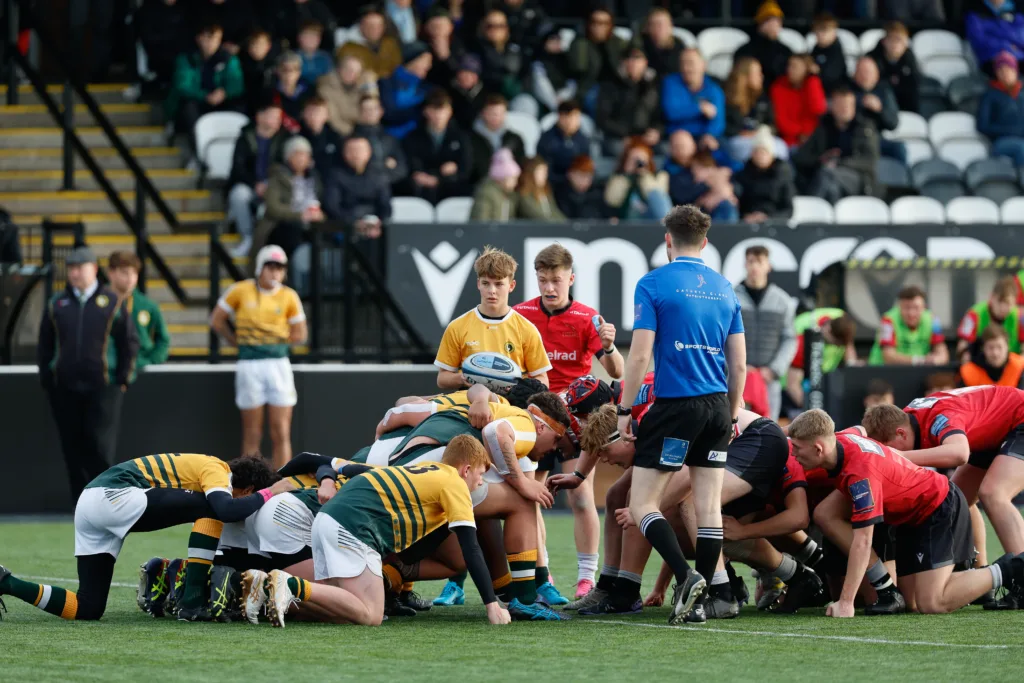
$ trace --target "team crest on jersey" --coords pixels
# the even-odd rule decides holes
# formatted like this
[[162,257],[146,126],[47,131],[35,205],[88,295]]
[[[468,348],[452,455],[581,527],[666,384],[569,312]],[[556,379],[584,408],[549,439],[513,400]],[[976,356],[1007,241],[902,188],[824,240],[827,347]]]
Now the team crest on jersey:
[[151,317],[149,312],[145,310],[140,311],[137,317],[138,323],[142,326],[147,326],[151,320]]
[[515,353],[516,349],[515,345],[511,341],[507,341],[504,346],[505,352],[510,355]]
[[849,484],[849,491],[852,501],[852,506],[854,514],[863,514],[871,512],[875,508],[870,482],[867,478],[862,480]]
[[931,436],[937,437],[947,426],[950,420],[943,414],[939,414],[934,420],[930,429]]
[[95,301],[97,306],[101,308],[106,307],[109,303],[109,299],[106,295],[102,295],[97,296]]

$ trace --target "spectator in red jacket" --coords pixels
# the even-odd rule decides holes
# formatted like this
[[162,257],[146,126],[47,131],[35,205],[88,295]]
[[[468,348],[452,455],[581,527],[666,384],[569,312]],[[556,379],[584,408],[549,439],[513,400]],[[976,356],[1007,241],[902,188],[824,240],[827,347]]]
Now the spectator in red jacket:
[[770,89],[770,97],[774,110],[776,127],[780,136],[791,147],[801,144],[815,129],[821,116],[826,112],[828,106],[820,78],[816,75],[817,65],[806,55],[792,55],[788,61],[786,74],[775,80]]

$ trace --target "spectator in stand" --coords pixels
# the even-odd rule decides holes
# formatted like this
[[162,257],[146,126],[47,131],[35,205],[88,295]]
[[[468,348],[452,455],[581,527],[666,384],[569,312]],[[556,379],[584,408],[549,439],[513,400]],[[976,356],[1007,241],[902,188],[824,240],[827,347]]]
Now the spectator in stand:
[[[763,74],[759,63],[754,58],[745,57],[736,61],[725,85],[725,121],[726,151],[732,159],[744,163],[750,158],[753,151],[754,137],[762,126],[774,127],[774,115],[771,103],[764,88]],[[789,156],[789,149],[782,139],[776,138],[776,147],[771,156],[786,160]]]
[[328,109],[325,100],[318,95],[312,95],[306,100],[303,110],[300,131],[299,135],[308,141],[311,146],[315,168],[322,179],[339,161],[344,139],[334,129],[327,125],[328,115]]
[[386,176],[389,185],[393,187],[404,181],[408,177],[409,169],[404,152],[399,141],[386,133],[380,123],[384,112],[379,97],[371,94],[363,96],[360,102],[359,118],[352,134],[365,138],[370,141],[372,152],[371,162]]
[[662,115],[667,135],[679,130],[687,130],[702,149],[717,150],[719,146],[718,140],[725,132],[725,96],[721,87],[711,78],[705,75],[705,61],[697,49],[687,47],[681,54],[681,73],[672,74],[663,80],[661,97]]
[[534,157],[525,162],[517,187],[518,201],[518,208],[517,217],[521,219],[549,222],[565,222],[567,218],[558,207],[548,180],[549,172],[547,163],[541,157]]
[[508,128],[506,122],[508,103],[501,94],[489,94],[485,99],[481,113],[474,123],[470,135],[473,152],[473,166],[470,180],[475,184],[484,178],[483,170],[488,168],[495,151],[501,148],[509,148],[518,164],[525,163],[524,144],[522,138],[516,133]]
[[255,28],[253,19],[255,15],[251,0],[201,0],[198,7],[189,8],[204,22],[208,24],[215,24],[223,28],[223,37],[222,46],[229,54],[237,55],[246,39]]
[[1010,352],[1021,353],[1024,330],[1019,310],[1016,306],[1016,285],[1013,276],[1007,276],[999,280],[995,285],[987,301],[980,302],[971,307],[961,320],[958,330],[957,354],[961,363],[978,358],[981,350],[979,340],[981,334],[990,326],[1002,327],[1008,337]]
[[518,205],[519,197],[515,191],[521,174],[521,170],[510,151],[506,149],[500,149],[494,155],[491,162],[487,179],[482,182],[475,192],[470,218],[471,221],[486,222],[506,222],[518,218]]
[[893,90],[900,111],[918,112],[920,104],[920,73],[917,61],[913,53],[909,48],[910,44],[909,33],[905,25],[897,21],[886,23],[884,37],[869,55],[877,63],[882,80],[890,85]]
[[784,15],[778,3],[774,0],[766,0],[758,9],[754,19],[757,28],[750,41],[739,47],[733,58],[753,57],[761,64],[766,82],[772,83],[787,70],[787,63],[793,51],[778,39],[783,26]]
[[992,60],[996,78],[991,81],[979,104],[976,122],[978,131],[990,139],[993,143],[992,150],[994,155],[1009,157],[1018,167],[1024,165],[1024,97],[1020,80],[1017,61],[1010,52],[1002,52]]
[[291,51],[286,51],[278,58],[276,71],[277,79],[272,93],[275,100],[283,111],[282,126],[292,134],[298,134],[303,107],[306,99],[314,93],[312,86],[301,78],[302,60],[298,53]]
[[981,335],[981,353],[979,359],[966,362],[960,367],[960,377],[964,386],[980,386],[987,385],[1010,386],[1024,390],[1024,358],[1018,354],[1010,352],[1008,336],[1002,327],[990,326]]
[[272,86],[274,68],[278,55],[269,32],[261,29],[254,32],[247,40],[245,49],[239,57],[243,73],[246,105],[246,112],[251,116],[255,111],[260,101]]
[[670,136],[670,158],[664,169],[669,173],[669,192],[672,203],[677,205],[688,204],[696,204],[718,222],[734,222],[738,219],[737,202],[731,180],[731,170],[727,168],[715,168],[697,163],[697,146],[692,136],[686,130],[678,130]]
[[570,220],[602,220],[610,217],[610,211],[603,199],[603,187],[595,184],[595,169],[593,160],[588,156],[582,155],[574,159],[570,166],[565,180],[554,185],[554,193],[559,209]]
[[420,197],[435,204],[446,198],[456,196],[469,196],[473,191],[469,180],[472,170],[472,146],[469,138],[452,119],[452,109],[450,96],[442,90],[434,90],[426,101],[423,112],[424,124],[409,134],[402,142],[410,172],[403,194]]
[[427,78],[434,86],[447,88],[456,78],[465,49],[460,39],[455,33],[455,27],[446,9],[435,5],[429,10],[421,29],[421,40],[428,45],[433,57],[433,64]]
[[271,166],[265,199],[266,211],[260,222],[258,237],[254,240],[252,262],[255,263],[255,254],[266,244],[279,245],[289,257],[303,244],[308,241],[309,223],[322,222],[326,218],[320,202],[324,195],[323,177],[314,166],[313,151],[309,142],[301,136],[294,136],[287,141],[284,150],[284,163]]
[[522,92],[522,79],[525,71],[524,57],[520,45],[511,42],[508,22],[505,14],[499,10],[491,10],[486,14],[480,27],[478,50],[481,57],[483,67],[482,76],[485,91],[503,95],[510,102]]
[[815,45],[811,52],[811,57],[818,68],[818,73],[826,94],[830,93],[834,88],[848,80],[846,61],[841,44],[838,39],[838,22],[834,16],[828,13],[824,13],[815,17],[811,25],[816,41]]
[[593,9],[589,16],[585,34],[576,37],[570,47],[568,56],[570,76],[577,81],[577,93],[587,111],[593,113],[596,107],[597,93],[596,86],[601,83],[618,79],[617,72],[628,47],[627,42],[613,33],[614,23],[612,14],[605,8]]
[[620,70],[620,79],[600,84],[595,122],[604,135],[604,155],[615,158],[620,155],[627,138],[640,137],[649,147],[656,148],[661,141],[660,89],[655,71],[649,68],[647,59],[641,48],[633,47],[628,50]]
[[949,363],[949,354],[941,324],[933,312],[926,308],[926,293],[918,286],[911,285],[899,290],[897,305],[882,315],[880,327],[868,361],[869,365],[945,365]]
[[253,242],[255,206],[263,201],[267,189],[269,169],[272,164],[284,162],[283,149],[290,135],[282,126],[282,113],[279,105],[266,98],[256,109],[254,119],[242,129],[235,144],[232,167],[226,187],[230,188],[227,199],[229,220],[233,221],[241,238],[240,242],[232,252],[232,256],[237,258],[248,255]]
[[759,245],[747,247],[745,254],[746,279],[734,287],[744,324],[748,368],[760,374],[767,386],[769,411],[764,415],[777,420],[781,411],[782,395],[780,379],[785,376],[796,350],[797,342],[794,330],[795,301],[783,289],[769,281],[771,266],[767,247]]
[[387,18],[400,42],[404,45],[411,43],[417,40],[419,24],[415,11],[412,6],[412,0],[386,0],[385,7]]
[[218,111],[241,111],[244,107],[244,79],[239,60],[221,47],[222,31],[218,25],[208,25],[200,28],[196,35],[197,50],[178,56],[175,68],[173,85],[165,102],[165,112],[168,120],[174,122],[176,133],[189,135],[191,149],[195,151],[194,126],[203,114]]
[[876,378],[869,381],[863,401],[865,410],[877,405],[895,405],[894,391],[892,385],[884,379]]
[[551,176],[556,183],[562,180],[576,157],[589,154],[591,140],[581,131],[582,117],[579,103],[574,100],[566,100],[559,104],[557,110],[558,114],[556,124],[542,134],[537,147],[537,153],[548,162]]
[[994,75],[992,60],[1002,52],[1008,52],[1019,62],[1024,56],[1024,15],[1017,11],[1014,0],[975,0],[967,7],[965,25],[965,34],[979,64],[987,74]]
[[562,43],[558,30],[552,28],[544,35],[539,53],[531,66],[531,93],[546,111],[556,111],[559,103],[576,96],[576,81],[570,78],[568,56],[567,52],[563,49]]
[[271,8],[271,17],[268,26],[273,26],[279,41],[285,41],[290,45],[294,46],[298,44],[298,35],[300,26],[305,22],[316,21],[324,27],[323,48],[329,52],[335,48],[334,41],[334,32],[338,25],[331,11],[322,0],[278,0],[269,4]]
[[792,217],[793,201],[796,191],[792,168],[786,161],[776,158],[777,141],[767,126],[762,126],[754,137],[752,155],[744,167],[733,179],[734,184],[738,186],[739,200],[739,211],[743,221],[749,223],[763,223],[769,221],[785,221]]
[[155,75],[155,84],[162,89],[170,86],[174,72],[178,55],[188,50],[192,33],[187,15],[178,0],[145,0],[134,17],[139,39],[145,50],[149,71]]
[[502,0],[493,3],[505,13],[509,28],[511,42],[520,46],[527,64],[533,59],[541,38],[551,25],[540,2],[533,0]]
[[797,346],[786,378],[784,404],[787,399],[802,410],[804,403],[803,383],[805,376],[805,332],[815,326],[819,327],[824,345],[822,360],[822,372],[828,374],[844,363],[848,366],[860,364],[854,344],[856,324],[852,316],[837,308],[819,308],[797,315],[794,320],[794,329],[796,334]]
[[807,55],[793,55],[788,62],[786,75],[780,77],[770,86],[769,93],[775,116],[775,123],[780,136],[791,148],[799,145],[806,141],[818,126],[820,119],[828,111],[828,104],[820,78],[814,72],[818,67]]
[[454,118],[460,128],[466,130],[470,129],[483,107],[485,95],[480,77],[482,65],[478,56],[471,54],[466,54],[460,60],[454,81],[449,85],[453,103]]
[[659,80],[676,73],[679,68],[681,52],[684,48],[683,42],[673,34],[673,22],[671,13],[667,9],[660,7],[656,7],[648,14],[643,37],[643,47],[651,66],[656,72]]
[[362,63],[355,56],[347,56],[340,59],[335,70],[321,78],[318,83],[318,94],[326,101],[328,109],[328,124],[341,135],[349,135],[358,116],[359,103],[362,97],[370,91],[376,90],[375,84],[367,81],[367,77],[373,75],[365,73]]
[[652,149],[639,138],[632,138],[627,140],[616,171],[608,181],[604,195],[604,199],[614,217],[626,220],[661,220],[673,206],[669,195],[669,174],[665,171],[658,171],[655,166]]
[[426,45],[417,41],[402,47],[403,65],[397,68],[391,76],[378,82],[381,101],[384,108],[384,124],[389,134],[400,140],[417,127],[420,117],[420,111],[431,89],[425,79],[431,68],[433,57]]
[[359,21],[358,30],[345,44],[339,47],[336,56],[339,63],[346,57],[353,56],[362,63],[364,70],[372,74],[374,78],[379,79],[390,77],[396,68],[402,64],[402,47],[395,37],[386,34],[386,20],[378,6],[371,5],[364,9]]
[[[896,130],[899,120],[899,108],[894,94],[888,83],[880,80],[880,74],[877,64],[872,58],[865,56],[858,60],[851,87],[857,99],[859,115],[872,122],[878,132]],[[880,154],[896,160],[906,165],[907,161],[907,151],[903,142],[879,137]]]
[[872,123],[856,113],[856,96],[848,86],[840,86],[831,95],[830,112],[823,117],[818,127],[807,141],[797,149],[792,158],[794,164],[803,181],[805,193],[825,199],[833,203],[846,196],[869,195],[875,193],[877,161],[880,155],[878,134]]
[[171,344],[171,337],[160,308],[158,304],[138,290],[137,286],[142,263],[137,255],[129,251],[116,251],[109,256],[107,272],[111,289],[125,302],[127,311],[135,323],[136,333],[139,345],[134,368],[139,371],[148,366],[163,364],[168,360]]
[[344,226],[354,228],[356,235],[367,240],[375,240],[381,237],[383,225],[391,219],[391,190],[385,175],[371,164],[372,148],[369,139],[352,134],[345,142],[342,164],[333,170],[329,179],[325,184],[325,212],[333,220],[341,222]]
[[317,21],[308,21],[300,25],[298,35],[298,52],[302,62],[301,77],[305,83],[315,84],[320,78],[333,70],[333,59],[329,53],[321,49],[324,27]]

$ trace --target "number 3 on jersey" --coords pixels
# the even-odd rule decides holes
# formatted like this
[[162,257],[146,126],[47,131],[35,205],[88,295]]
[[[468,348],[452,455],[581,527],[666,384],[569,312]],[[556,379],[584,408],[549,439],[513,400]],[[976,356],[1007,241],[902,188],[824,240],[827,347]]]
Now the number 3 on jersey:
[[440,468],[436,465],[430,464],[424,465],[410,465],[403,468],[404,469],[411,474],[424,474],[428,472],[436,471]]

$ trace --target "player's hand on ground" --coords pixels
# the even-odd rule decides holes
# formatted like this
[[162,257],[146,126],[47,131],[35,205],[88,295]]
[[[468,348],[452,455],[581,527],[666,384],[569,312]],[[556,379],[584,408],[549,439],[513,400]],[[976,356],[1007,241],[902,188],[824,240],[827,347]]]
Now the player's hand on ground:
[[508,624],[512,621],[508,610],[504,608],[498,602],[494,602],[486,605],[486,609],[489,622],[493,625],[501,625]]
[[644,606],[649,607],[659,607],[663,605],[665,600],[666,592],[655,587],[644,600]]
[[328,478],[325,478],[321,483],[318,489],[318,499],[321,504],[325,504],[332,499],[338,490],[335,482]]
[[524,479],[519,490],[520,494],[525,498],[539,504],[546,509],[553,507],[554,498],[551,492],[547,489],[545,485],[532,479]]
[[635,441],[636,439],[632,432],[632,419],[631,415],[624,415],[618,417],[618,430],[620,437],[627,441]]
[[297,485],[290,479],[282,479],[274,483],[270,488],[271,495],[276,495],[295,490]]
[[631,526],[635,526],[635,522],[629,508],[621,508],[616,511],[616,520],[623,529],[627,529]]
[[726,540],[733,541],[745,540],[745,525],[737,521],[733,516],[722,515],[723,527],[723,533]]
[[837,618],[853,618],[855,615],[855,609],[852,602],[837,601],[828,604],[826,610],[826,616]]
[[476,429],[481,429],[491,422],[493,418],[488,401],[476,402],[471,403],[468,413],[468,418],[472,426]]

